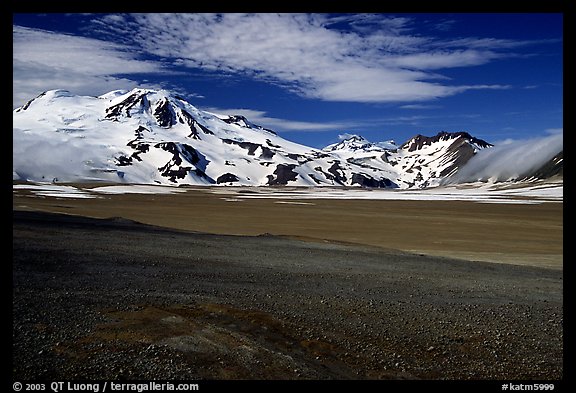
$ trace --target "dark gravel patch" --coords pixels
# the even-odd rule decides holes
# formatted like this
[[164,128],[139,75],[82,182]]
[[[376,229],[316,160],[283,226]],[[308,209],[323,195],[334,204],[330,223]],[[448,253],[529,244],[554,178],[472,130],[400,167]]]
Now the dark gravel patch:
[[473,262],[386,251],[374,248],[328,243],[310,243],[270,236],[225,236],[183,232],[148,226],[122,219],[101,220],[44,213],[13,212],[13,380],[66,379],[334,379],[562,380],[563,376],[563,271],[522,266]]

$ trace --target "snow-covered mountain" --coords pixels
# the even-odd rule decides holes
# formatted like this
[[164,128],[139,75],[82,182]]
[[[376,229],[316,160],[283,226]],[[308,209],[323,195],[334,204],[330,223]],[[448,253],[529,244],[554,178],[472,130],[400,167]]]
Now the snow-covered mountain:
[[385,175],[390,181],[400,188],[423,188],[439,185],[442,180],[453,175],[461,167],[477,152],[492,145],[482,140],[473,137],[467,133],[463,132],[451,133],[441,132],[432,137],[417,135],[398,147],[393,141],[375,143],[371,143],[359,136],[353,135],[337,144],[328,146],[324,150],[336,155],[342,160]]
[[398,148],[398,147],[394,141],[379,142],[375,143],[370,142],[362,136],[346,134],[346,135],[341,136],[341,141],[337,143],[326,146],[323,150],[329,152],[333,152],[345,150],[354,151],[379,151],[383,149],[390,150],[394,150]]
[[75,96],[64,90],[47,91],[13,112],[13,129],[14,141],[13,172],[14,178],[50,181],[78,181],[101,180],[136,183],[184,184],[268,185],[343,185],[394,186],[383,175],[339,160],[338,156],[285,140],[272,131],[251,123],[245,117],[220,115],[199,110],[181,98],[166,91],[135,89],[129,92],[114,91],[98,97]]
[[70,182],[100,180],[129,183],[255,185],[295,185],[310,186],[331,185],[404,188],[419,188],[437,185],[445,178],[450,177],[478,151],[492,145],[465,133],[440,133],[432,138],[418,135],[398,147],[393,141],[372,143],[359,136],[353,135],[322,150],[312,148],[285,140],[271,130],[255,125],[242,116],[220,115],[199,110],[180,97],[163,90],[135,89],[129,92],[114,91],[98,97],[76,96],[64,90],[47,91],[13,112],[13,175],[15,179]]

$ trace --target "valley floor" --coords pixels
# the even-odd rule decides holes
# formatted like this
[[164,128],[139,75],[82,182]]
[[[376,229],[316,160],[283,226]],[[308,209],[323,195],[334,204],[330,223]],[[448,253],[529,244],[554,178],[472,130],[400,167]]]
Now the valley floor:
[[560,270],[466,261],[385,251],[372,247],[326,243],[313,243],[268,236],[253,237],[195,234],[141,225],[122,219],[100,220],[43,213],[14,211],[13,228],[13,376],[15,380],[109,379],[187,379],[523,379],[558,380],[563,378],[563,319],[562,294],[563,274]]
[[[25,189],[14,189],[13,208],[13,380],[109,379],[216,380],[257,379],[348,379],[537,380],[560,381],[563,377],[563,339],[562,203],[498,204],[463,201],[429,201],[242,198],[251,190],[189,190],[167,194],[107,194],[85,199],[36,195]],[[448,258],[459,251],[472,253],[471,261]],[[487,255],[505,264],[477,261]]]
[[281,187],[283,188],[176,187],[140,185],[36,185],[14,185],[13,208],[18,210],[45,211],[99,218],[121,217],[148,224],[183,230],[217,234],[250,235],[270,234],[312,241],[326,241],[358,244],[423,254],[500,263],[508,263],[562,269],[563,257],[563,218],[562,187],[500,190],[439,188],[421,191],[404,191],[320,188],[316,189]]

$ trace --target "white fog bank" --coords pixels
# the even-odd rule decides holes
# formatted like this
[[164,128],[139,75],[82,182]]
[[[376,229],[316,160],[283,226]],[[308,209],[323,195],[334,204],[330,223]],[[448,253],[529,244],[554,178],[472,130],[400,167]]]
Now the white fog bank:
[[450,184],[480,181],[504,181],[517,179],[527,175],[539,168],[563,150],[563,133],[558,133],[544,137],[522,140],[508,141],[490,148],[481,150],[473,157],[452,177],[445,182]]

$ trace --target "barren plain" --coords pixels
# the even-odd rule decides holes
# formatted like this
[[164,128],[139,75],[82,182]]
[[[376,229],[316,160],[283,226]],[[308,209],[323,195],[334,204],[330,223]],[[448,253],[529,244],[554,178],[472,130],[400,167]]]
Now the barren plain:
[[[255,187],[235,189],[218,187],[176,188],[164,187],[172,192],[166,194],[152,193],[95,193],[96,198],[73,198],[39,197],[25,189],[16,191],[13,198],[14,210],[37,210],[99,218],[121,217],[147,224],[189,231],[208,233],[256,236],[264,233],[312,241],[331,241],[365,245],[424,254],[500,263],[509,263],[561,269],[563,252],[563,204],[556,202],[534,203],[509,203],[512,199],[483,203],[465,200],[386,200],[364,199],[300,199],[287,193],[283,187],[275,191],[286,194],[283,199],[269,198],[271,186],[263,191]],[[91,190],[84,184],[83,189]]]
[[101,194],[96,198],[64,198],[40,196],[23,189],[13,192],[13,377],[24,379],[461,379],[509,380],[518,379],[557,380],[563,379],[563,338],[562,203],[551,202],[528,204],[458,201],[243,198],[254,190],[235,190],[230,194],[197,188],[168,194]]

